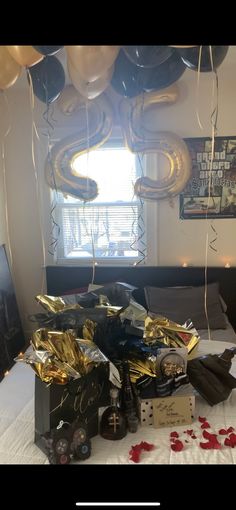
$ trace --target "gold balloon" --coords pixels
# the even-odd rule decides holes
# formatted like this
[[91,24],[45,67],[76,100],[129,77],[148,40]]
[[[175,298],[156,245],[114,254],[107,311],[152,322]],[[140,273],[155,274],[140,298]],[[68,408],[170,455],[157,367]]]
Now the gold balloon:
[[71,61],[69,59],[68,64],[68,69],[71,80],[74,86],[84,98],[89,99],[94,99],[100,95],[107,88],[110,83],[114,68],[113,66],[105,71],[103,75],[96,80],[91,82],[89,81],[85,81],[74,67]]
[[90,82],[94,81],[103,76],[106,71],[112,66],[117,56],[121,46],[66,46],[66,50],[68,55],[68,59],[72,62],[74,68],[80,75],[82,80]]
[[55,144],[51,151],[50,158],[46,161],[45,170],[45,175],[47,183],[52,189],[56,189],[67,195],[70,195],[78,199],[85,201],[90,201],[95,199],[98,194],[97,182],[88,177],[78,174],[73,170],[71,162],[78,156],[88,152],[100,146],[107,140],[111,133],[113,125],[113,109],[107,97],[103,94],[94,100],[82,103],[80,107],[86,109],[88,121],[88,125],[83,126],[80,131],[63,139],[59,142]]
[[80,109],[82,104],[84,104],[84,97],[78,92],[74,86],[70,84],[66,86],[60,95],[57,101],[57,105],[61,112],[65,115],[71,115],[76,112]]
[[18,64],[24,67],[30,67],[40,62],[44,57],[45,56],[41,54],[37,51],[31,46],[7,46],[7,48],[10,54]]
[[7,89],[7,88],[12,86],[16,81],[20,75],[22,69],[20,65],[12,58],[7,49],[5,46],[0,46],[0,89],[3,90]]
[[120,113],[122,121],[122,125],[127,146],[134,153],[140,152],[144,153],[151,152],[157,152],[167,157],[170,163],[170,170],[168,176],[158,180],[154,180],[147,177],[141,177],[135,183],[134,190],[136,195],[143,199],[150,200],[164,199],[179,194],[185,187],[191,175],[191,158],[187,146],[184,141],[175,134],[171,132],[159,131],[151,131],[144,126],[144,117],[147,110],[156,106],[158,107],[176,102],[178,95],[178,89],[175,84],[170,87],[159,91],[154,91],[137,97],[132,100],[123,100],[120,105]]

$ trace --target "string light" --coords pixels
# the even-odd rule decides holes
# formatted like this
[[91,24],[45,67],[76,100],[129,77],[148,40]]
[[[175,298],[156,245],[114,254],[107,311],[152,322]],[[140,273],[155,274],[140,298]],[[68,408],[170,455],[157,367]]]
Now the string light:
[[227,262],[224,267],[226,268],[230,268],[231,267],[229,263]]
[[188,263],[186,262],[185,261],[182,265],[182,267],[188,267]]
[[9,373],[8,369],[6,372],[5,370],[4,376],[7,376]]

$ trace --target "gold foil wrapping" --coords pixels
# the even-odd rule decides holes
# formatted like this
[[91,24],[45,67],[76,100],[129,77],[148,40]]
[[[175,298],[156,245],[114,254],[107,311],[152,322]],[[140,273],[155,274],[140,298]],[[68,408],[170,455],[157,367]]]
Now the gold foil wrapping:
[[83,361],[83,355],[76,340],[75,334],[72,329],[65,332],[59,331],[51,331],[45,328],[37,329],[33,334],[32,339],[32,344],[35,349],[43,349],[49,351],[53,355],[59,360],[67,363],[73,368],[79,371],[81,375],[85,375],[85,371]]
[[78,304],[73,304],[75,305],[70,304],[66,304],[62,297],[57,297],[46,295],[37,295],[35,298],[37,302],[41,304],[45,310],[55,313],[56,313],[63,310],[72,309],[76,309],[83,308]]
[[158,317],[152,318],[148,316],[145,321],[144,342],[149,345],[155,344],[157,340],[161,342],[169,347],[187,347],[188,355],[199,342],[199,338],[185,328],[168,319],[164,317]]
[[97,323],[89,319],[86,319],[82,329],[83,338],[87,340],[93,341],[94,336]]
[[137,358],[133,358],[129,359],[130,378],[132,383],[135,383],[138,379],[144,375],[147,375],[151,377],[156,377],[156,356],[150,355],[147,358],[142,360]]
[[[69,380],[69,376],[70,370],[66,365],[58,360],[52,358],[51,352],[45,351],[35,350],[27,354],[27,352],[19,356],[14,360],[24,362],[31,365],[31,366],[36,373],[44,382],[48,383],[67,384]],[[77,378],[79,375],[77,372]]]
[[27,352],[19,356],[14,360],[29,363],[36,373],[44,382],[48,383],[67,384],[71,378],[75,379],[87,374],[96,366],[103,362],[108,362],[107,358],[93,342],[87,339],[77,339],[74,330],[67,330],[66,332],[56,331],[52,331],[42,328],[33,333],[31,345],[33,349],[32,352]]

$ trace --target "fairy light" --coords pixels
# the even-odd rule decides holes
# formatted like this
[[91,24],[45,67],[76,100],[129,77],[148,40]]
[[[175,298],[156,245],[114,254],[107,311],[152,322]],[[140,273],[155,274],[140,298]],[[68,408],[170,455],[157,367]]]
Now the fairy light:
[[182,265],[182,267],[188,267],[188,263],[186,262],[185,261]]
[[230,268],[231,267],[229,263],[227,262],[224,267],[226,268]]
[[7,376],[9,373],[8,369],[6,372],[5,370],[4,376]]

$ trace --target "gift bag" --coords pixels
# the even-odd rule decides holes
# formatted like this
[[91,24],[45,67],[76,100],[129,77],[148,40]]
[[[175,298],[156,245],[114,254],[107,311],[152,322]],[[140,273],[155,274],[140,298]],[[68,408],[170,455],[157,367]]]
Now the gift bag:
[[54,384],[49,385],[42,381],[39,377],[35,376],[35,442],[39,448],[46,453],[45,447],[45,443],[42,436],[57,426],[61,420],[72,423],[77,417],[87,425],[89,437],[97,436],[98,430],[98,410],[100,406],[106,405],[108,397],[109,381],[109,363],[103,363],[88,374],[78,379],[73,380],[66,385]]

